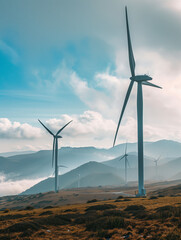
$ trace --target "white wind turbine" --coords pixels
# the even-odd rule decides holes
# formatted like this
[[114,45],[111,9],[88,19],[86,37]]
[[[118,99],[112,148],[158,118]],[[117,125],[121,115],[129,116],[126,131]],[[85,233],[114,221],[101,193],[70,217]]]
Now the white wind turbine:
[[127,185],[127,173],[128,165],[130,168],[130,165],[127,156],[128,158],[127,149],[127,142],[125,148],[125,154],[118,160],[120,161],[124,159],[125,161],[125,185]]
[[79,176],[78,177],[77,185],[79,189],[80,187],[80,174],[79,173],[75,175]]
[[66,127],[66,126],[72,122],[72,120],[65,125],[59,130],[58,130],[56,134],[54,134],[39,120],[38,120],[42,125],[53,137],[53,145],[52,160],[52,168],[55,161],[55,192],[58,192],[58,139],[63,137],[58,134]]
[[[66,166],[62,165],[58,165],[58,181],[57,179],[58,183],[58,191],[60,188],[60,182],[59,169],[62,168],[69,168]],[[52,175],[53,177],[55,173],[55,170]]]
[[154,160],[155,165],[156,169],[156,178],[158,181],[158,161],[159,161],[161,157],[158,157],[158,158]]
[[115,136],[113,146],[115,145],[116,140],[121,121],[128,101],[132,88],[134,83],[137,83],[137,113],[138,141],[138,192],[137,196],[145,196],[146,192],[144,188],[144,165],[143,144],[143,100],[142,89],[142,85],[145,85],[158,88],[162,88],[149,82],[153,79],[151,77],[145,74],[146,75],[135,75],[135,61],[133,53],[130,34],[129,27],[127,9],[125,6],[126,20],[127,35],[128,47],[129,62],[131,73],[130,81],[131,79],[131,81],[128,88],[124,102],[119,120]]

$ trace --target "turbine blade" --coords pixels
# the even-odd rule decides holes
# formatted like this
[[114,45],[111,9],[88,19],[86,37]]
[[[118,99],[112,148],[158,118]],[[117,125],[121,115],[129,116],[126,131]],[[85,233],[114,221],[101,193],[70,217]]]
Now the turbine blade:
[[68,168],[69,167],[62,165],[57,166],[60,167]]
[[38,120],[42,125],[50,134],[54,136],[54,134],[41,122],[38,118]]
[[118,160],[120,161],[125,158],[125,155],[124,155]]
[[123,106],[119,120],[118,125],[116,130],[115,139],[114,137],[113,147],[114,147],[116,140],[118,132],[120,125],[124,112],[125,109],[130,95],[134,82],[135,81],[131,81],[127,91]]
[[144,82],[143,80],[142,84],[145,85],[158,88],[162,89],[163,88],[159,86],[146,81]]
[[53,142],[53,146],[52,159],[52,166],[53,168],[54,161],[55,147],[55,136]]
[[56,135],[57,135],[69,124],[74,120],[72,120],[70,121],[59,130]]
[[129,28],[128,15],[127,11],[127,7],[125,7],[126,16],[126,20],[127,36],[128,46],[129,62],[130,68],[132,76],[133,78],[135,75],[135,63],[132,47],[130,33]]
[[125,152],[125,156],[127,152],[127,143],[126,141]]

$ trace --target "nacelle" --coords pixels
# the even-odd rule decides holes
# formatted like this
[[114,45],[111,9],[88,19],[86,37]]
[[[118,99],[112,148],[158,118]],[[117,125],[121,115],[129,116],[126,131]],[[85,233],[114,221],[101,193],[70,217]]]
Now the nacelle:
[[149,81],[153,79],[149,76],[145,74],[146,75],[137,75],[133,77],[130,78],[131,80],[139,82],[140,81]]

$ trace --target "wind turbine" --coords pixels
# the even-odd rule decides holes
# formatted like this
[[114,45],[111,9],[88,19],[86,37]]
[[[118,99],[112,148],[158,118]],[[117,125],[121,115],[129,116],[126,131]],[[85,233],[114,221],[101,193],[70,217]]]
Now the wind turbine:
[[126,142],[125,153],[119,160],[120,162],[123,158],[125,161],[125,185],[127,185],[127,170],[128,164],[130,168],[129,162],[127,156],[128,158],[127,149],[127,144]]
[[[59,168],[69,168],[66,166],[62,165],[58,165],[58,174],[59,172]],[[55,170],[52,175],[51,175],[52,177],[55,173]]]
[[66,126],[72,122],[72,120],[65,125],[60,129],[58,130],[56,134],[53,134],[38,118],[38,120],[42,125],[53,137],[53,145],[52,160],[52,168],[55,161],[55,192],[58,192],[58,139],[63,137],[58,134],[66,127]]
[[80,187],[80,174],[75,174],[78,176],[78,180],[77,185],[79,189]]
[[159,161],[161,157],[158,157],[158,158],[154,160],[155,165],[156,169],[156,178],[158,181],[158,161]]
[[[60,182],[59,169],[62,168],[69,168],[66,166],[62,165],[58,165],[58,177],[57,175],[58,179],[57,182],[58,180],[58,191],[60,188]],[[53,177],[55,173],[55,170],[52,175]]]
[[138,131],[138,189],[138,195],[136,196],[145,196],[146,192],[144,188],[144,165],[143,144],[143,102],[142,89],[142,85],[145,85],[153,87],[160,88],[162,88],[154,84],[150,83],[151,77],[145,74],[146,75],[135,75],[135,61],[133,53],[130,34],[129,27],[128,18],[127,7],[125,7],[126,21],[127,34],[128,48],[129,63],[131,72],[130,82],[126,95],[123,105],[117,128],[114,140],[113,147],[115,144],[116,140],[121,121],[128,101],[133,85],[136,81],[137,85],[137,119],[138,125],[137,123]]

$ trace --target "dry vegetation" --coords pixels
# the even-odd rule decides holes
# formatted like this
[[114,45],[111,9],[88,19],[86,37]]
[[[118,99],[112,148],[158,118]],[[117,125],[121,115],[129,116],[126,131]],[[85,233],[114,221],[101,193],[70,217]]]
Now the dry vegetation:
[[151,196],[153,197],[141,198],[128,198],[120,197],[116,200],[99,201],[93,200],[88,203],[55,207],[48,206],[43,208],[33,209],[30,205],[23,209],[15,210],[6,209],[0,212],[0,240],[17,239],[21,239],[25,240],[34,239],[62,239],[66,240],[71,239],[112,239],[129,239],[172,240],[177,240],[181,239],[181,196],[165,197]]

